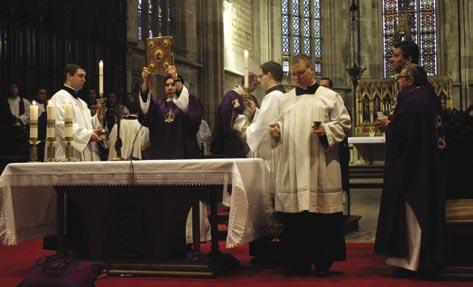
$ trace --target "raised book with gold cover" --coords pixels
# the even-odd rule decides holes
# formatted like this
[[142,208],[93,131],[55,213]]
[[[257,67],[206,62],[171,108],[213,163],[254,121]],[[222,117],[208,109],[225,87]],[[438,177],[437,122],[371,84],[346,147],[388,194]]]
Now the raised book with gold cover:
[[162,37],[158,37],[150,38],[146,39],[146,50],[147,66],[150,72],[154,75],[166,72],[169,65],[174,65],[174,55],[172,51],[172,36],[164,36]]

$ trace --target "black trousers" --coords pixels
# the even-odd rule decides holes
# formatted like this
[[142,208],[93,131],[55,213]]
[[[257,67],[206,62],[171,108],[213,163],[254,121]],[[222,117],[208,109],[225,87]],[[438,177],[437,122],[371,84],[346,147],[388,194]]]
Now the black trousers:
[[331,264],[336,261],[344,261],[346,258],[346,253],[344,229],[343,216],[342,212],[330,214],[312,213],[306,211],[299,213],[281,213],[280,215],[282,220],[285,225],[284,239],[282,242],[286,245],[283,249],[288,253],[286,255],[291,265],[314,264],[319,268],[326,269],[330,268]]

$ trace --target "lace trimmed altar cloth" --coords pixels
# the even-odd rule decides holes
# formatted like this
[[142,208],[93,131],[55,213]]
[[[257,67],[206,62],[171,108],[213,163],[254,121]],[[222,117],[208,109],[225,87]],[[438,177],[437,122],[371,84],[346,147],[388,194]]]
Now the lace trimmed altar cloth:
[[[269,185],[269,170],[262,159],[203,159],[201,160],[159,160],[129,161],[89,162],[19,163],[9,164],[4,170],[0,178],[0,240],[7,245],[13,245],[25,240],[36,239],[56,233],[56,197],[54,186],[84,186],[84,190],[89,186],[189,185],[189,187],[197,185],[223,185],[223,203],[230,207],[226,245],[228,249],[250,241],[267,234],[268,218],[266,214]],[[226,189],[231,184],[231,193]]]

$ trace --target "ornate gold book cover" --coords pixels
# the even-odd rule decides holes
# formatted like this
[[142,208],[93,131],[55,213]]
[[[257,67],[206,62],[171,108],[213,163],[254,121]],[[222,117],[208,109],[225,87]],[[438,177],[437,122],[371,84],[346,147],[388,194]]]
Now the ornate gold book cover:
[[154,75],[166,72],[169,65],[174,65],[174,55],[172,52],[172,36],[164,36],[162,37],[158,37],[150,38],[146,39],[146,50],[147,66],[150,72]]

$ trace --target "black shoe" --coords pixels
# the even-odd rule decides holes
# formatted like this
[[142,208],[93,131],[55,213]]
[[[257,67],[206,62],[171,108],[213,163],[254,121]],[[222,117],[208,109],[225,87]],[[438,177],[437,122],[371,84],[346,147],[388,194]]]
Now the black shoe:
[[292,266],[285,274],[285,275],[290,277],[297,276],[306,276],[310,275],[311,271],[311,267],[310,264],[297,264],[299,265]]
[[416,277],[417,272],[402,268],[397,268],[392,271],[392,277],[397,278],[411,278]]
[[314,273],[316,277],[324,278],[329,276],[330,273],[328,269],[317,269]]

